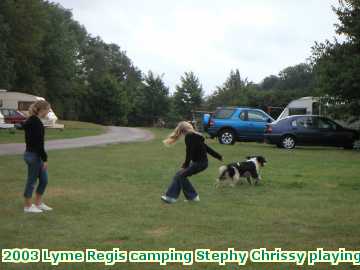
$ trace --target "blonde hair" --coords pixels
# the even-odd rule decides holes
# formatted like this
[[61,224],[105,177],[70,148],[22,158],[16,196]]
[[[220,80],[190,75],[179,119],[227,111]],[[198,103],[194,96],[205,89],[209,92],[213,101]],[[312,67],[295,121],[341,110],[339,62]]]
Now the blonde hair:
[[200,133],[196,131],[192,125],[188,122],[184,121],[180,121],[177,126],[171,134],[164,140],[163,141],[164,144],[168,146],[173,144],[183,135],[185,135],[189,133],[196,133],[201,135]]
[[47,101],[43,100],[40,100],[30,105],[29,110],[29,115],[32,116],[37,116],[41,110],[48,110],[50,109],[50,105]]

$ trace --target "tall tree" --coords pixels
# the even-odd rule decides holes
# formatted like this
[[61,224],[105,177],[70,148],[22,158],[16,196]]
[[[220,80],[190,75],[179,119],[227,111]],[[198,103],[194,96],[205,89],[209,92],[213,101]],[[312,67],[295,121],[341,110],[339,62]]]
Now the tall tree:
[[180,80],[180,84],[176,86],[176,90],[174,94],[174,103],[175,111],[184,119],[191,119],[191,112],[196,109],[199,109],[202,104],[203,98],[203,89],[198,77],[192,72],[185,72],[183,76],[181,76]]
[[[83,99],[87,101],[83,107],[83,117],[92,121],[99,122],[99,115],[105,115],[106,119],[100,116],[101,121],[125,124],[127,123],[127,116],[132,107],[129,99],[129,95],[137,86],[137,84],[141,84],[141,73],[132,64],[129,58],[120,49],[117,45],[104,43],[100,38],[89,38],[87,45],[84,51],[84,58],[83,75],[85,79],[87,93]],[[107,106],[94,106],[94,101],[97,105],[96,99],[103,95],[103,100],[109,101]],[[117,104],[123,107],[114,109],[109,107]],[[114,100],[110,102],[110,93],[112,93]],[[106,111],[109,110],[114,114],[111,117]],[[110,90],[106,90],[106,85],[110,86]]]
[[[14,68],[13,70],[14,59],[9,57],[8,48],[8,43],[10,31],[9,25],[5,22],[1,10],[0,11],[0,88],[9,89],[14,79]],[[2,7],[2,5],[0,5],[0,10]]]
[[73,20],[71,11],[65,9],[57,4],[49,3],[45,3],[45,8],[47,12],[48,16],[47,24],[43,26],[46,30],[42,41],[43,53],[43,58],[40,67],[41,73],[44,78],[47,90],[46,97],[51,102],[59,116],[67,118],[74,118],[78,114],[77,110],[81,96],[79,92],[75,90],[76,84],[76,76],[81,68],[78,63],[81,48],[87,37],[86,30],[75,21]]
[[234,106],[246,103],[243,99],[246,97],[243,92],[246,87],[250,84],[246,78],[243,80],[238,69],[234,71],[232,69],[229,75],[225,82],[222,86],[218,86],[216,91],[207,99],[207,106],[210,110],[220,106]]
[[332,7],[339,19],[339,24],[336,25],[336,32],[345,36],[346,40],[342,42],[335,39],[333,42],[327,41],[320,43],[316,43],[313,48],[312,59],[317,80],[317,85],[324,95],[329,97],[327,101],[336,105],[332,108],[341,107],[343,117],[353,116],[360,117],[360,25],[360,2],[357,0],[339,0],[339,8]]
[[16,72],[16,76],[12,85],[11,88],[34,94],[42,95],[46,94],[45,82],[40,70],[41,61],[43,56],[42,44],[42,40],[45,33],[43,25],[47,23],[48,18],[45,10],[44,9],[44,2],[41,0],[29,0],[25,1],[7,0],[2,0],[0,3],[0,8],[4,21],[9,27],[11,31],[7,39],[8,56],[14,60],[14,68]]
[[150,70],[146,76],[145,75],[143,88],[139,92],[136,99],[135,104],[134,110],[130,116],[131,122],[136,123],[142,125],[153,125],[160,119],[165,117],[169,110],[169,88],[165,84],[161,76],[155,74]]

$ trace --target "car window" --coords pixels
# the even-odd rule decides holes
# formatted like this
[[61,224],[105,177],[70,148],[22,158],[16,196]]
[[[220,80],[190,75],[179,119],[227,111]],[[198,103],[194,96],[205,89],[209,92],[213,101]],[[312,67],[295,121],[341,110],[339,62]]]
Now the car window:
[[317,127],[320,129],[325,129],[336,130],[336,124],[332,122],[327,119],[323,118],[316,118]]
[[12,116],[16,116],[16,111],[12,110],[9,110],[9,116],[14,117]]
[[239,118],[244,121],[246,120],[246,114],[247,112],[246,111],[242,111],[240,114]]
[[316,128],[316,126],[314,124],[313,118],[309,117],[303,117],[296,120],[296,126],[305,128],[310,129]]
[[1,111],[4,117],[8,117],[9,115],[9,111],[4,109],[4,110]]
[[266,122],[268,119],[268,117],[262,113],[258,111],[250,111],[252,110],[248,111],[248,119],[249,121]]
[[218,119],[223,119],[230,118],[233,114],[235,110],[233,109],[221,109],[215,112],[215,118]]

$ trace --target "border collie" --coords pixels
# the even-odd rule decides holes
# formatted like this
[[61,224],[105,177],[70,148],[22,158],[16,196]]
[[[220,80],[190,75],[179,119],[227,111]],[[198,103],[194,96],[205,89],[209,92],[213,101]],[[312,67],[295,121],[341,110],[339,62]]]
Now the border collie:
[[[260,172],[260,168],[266,165],[266,159],[262,156],[247,156],[246,161],[240,162],[236,162],[221,166],[219,169],[219,176],[216,182],[216,187],[223,184],[228,184],[233,187],[242,179],[239,178],[246,178],[248,183],[251,185],[252,183],[251,179],[254,179],[254,184],[257,185],[261,179]],[[242,180],[241,183],[242,185]]]

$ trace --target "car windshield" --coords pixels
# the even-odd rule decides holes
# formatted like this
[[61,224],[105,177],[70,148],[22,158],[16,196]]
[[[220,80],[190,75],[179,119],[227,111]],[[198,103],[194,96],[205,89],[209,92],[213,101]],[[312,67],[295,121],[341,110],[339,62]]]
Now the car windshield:
[[262,122],[266,122],[269,118],[265,115],[262,113],[258,111],[248,111],[248,119],[249,121]]
[[221,109],[215,112],[215,116],[213,116],[217,119],[224,119],[228,118],[232,116],[235,110],[233,109]]

